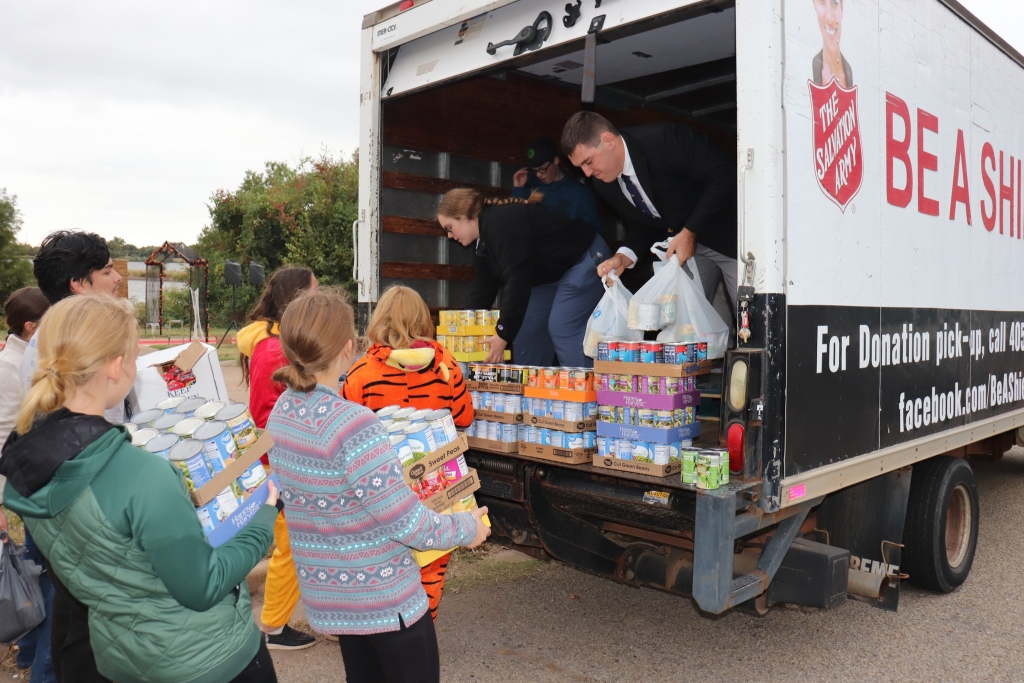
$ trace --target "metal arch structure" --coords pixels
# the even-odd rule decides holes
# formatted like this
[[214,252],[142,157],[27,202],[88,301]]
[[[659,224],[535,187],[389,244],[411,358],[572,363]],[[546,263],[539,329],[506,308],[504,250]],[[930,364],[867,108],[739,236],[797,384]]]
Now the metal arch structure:
[[[175,259],[180,259],[188,265],[189,278],[188,283],[189,290],[198,289],[200,294],[201,322],[204,343],[209,341],[209,263],[189,246],[183,243],[166,242],[146,259],[146,301],[147,319],[151,319],[151,309],[155,298],[156,316],[161,336],[163,332],[164,267],[166,262]],[[189,334],[191,340],[193,333],[192,321],[195,316],[195,305],[190,294],[190,309]]]

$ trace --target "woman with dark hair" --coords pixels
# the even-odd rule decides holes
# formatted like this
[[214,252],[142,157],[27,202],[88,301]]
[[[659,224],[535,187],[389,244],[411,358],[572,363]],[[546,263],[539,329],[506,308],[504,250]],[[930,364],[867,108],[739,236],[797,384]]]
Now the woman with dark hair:
[[503,287],[501,309],[495,335],[489,338],[490,350],[486,362],[501,362],[507,344],[514,342],[516,364],[550,366],[557,355],[560,366],[591,367],[593,361],[583,354],[583,340],[588,320],[602,297],[604,289],[594,267],[606,259],[611,250],[601,235],[595,236],[592,226],[541,206],[541,194],[535,193],[527,200],[486,198],[475,189],[453,189],[444,196],[437,211],[437,219],[449,238],[474,249],[475,281],[468,308],[489,309]]
[[[23,393],[19,375],[19,367],[26,348],[33,336],[43,315],[49,308],[50,302],[38,287],[24,287],[13,292],[4,303],[4,314],[6,318],[9,334],[0,353],[0,446],[4,443],[14,428],[23,397]],[[50,654],[50,629],[53,589],[49,574],[45,572],[40,576],[39,582],[45,601],[45,618],[43,622],[19,640],[15,667],[22,669],[31,667],[32,673],[28,683],[52,683],[55,679]],[[25,546],[27,550],[26,558],[42,566],[43,559],[30,534],[26,533]],[[0,508],[0,531],[7,530],[7,519],[4,511]],[[3,502],[4,477],[0,475],[0,503]]]
[[[250,390],[249,406],[256,428],[263,429],[278,398],[285,389],[285,385],[272,380],[273,373],[289,364],[280,347],[280,321],[288,304],[303,292],[318,290],[318,281],[310,269],[299,266],[287,266],[272,272],[258,303],[249,318],[253,322],[238,332],[237,341],[244,378]],[[299,599],[299,590],[283,513],[278,516],[274,530],[275,548],[268,567],[265,585],[265,600],[261,615],[261,622],[268,648],[294,650],[308,648],[315,644],[315,637],[290,627],[288,623]]]

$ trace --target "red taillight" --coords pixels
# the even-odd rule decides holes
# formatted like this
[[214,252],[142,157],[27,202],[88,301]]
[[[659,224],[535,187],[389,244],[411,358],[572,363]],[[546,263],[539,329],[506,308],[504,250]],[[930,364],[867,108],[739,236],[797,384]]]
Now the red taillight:
[[728,428],[727,437],[727,446],[729,453],[730,467],[730,471],[739,473],[743,471],[744,463],[744,446],[745,430],[742,424],[734,423]]
[[414,7],[414,0],[406,0],[400,4],[399,9],[400,12],[403,12]]

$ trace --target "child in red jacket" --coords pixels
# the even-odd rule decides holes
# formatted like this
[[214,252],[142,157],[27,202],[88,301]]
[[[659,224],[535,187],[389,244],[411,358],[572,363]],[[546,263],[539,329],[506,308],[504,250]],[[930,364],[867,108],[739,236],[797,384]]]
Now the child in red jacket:
[[[375,410],[391,405],[411,406],[421,409],[450,409],[456,426],[464,428],[473,423],[474,415],[471,398],[462,373],[452,354],[434,340],[434,329],[427,306],[416,291],[404,286],[393,286],[382,295],[369,323],[366,335],[371,345],[365,356],[351,366],[341,390],[342,397]],[[435,620],[442,592],[449,555],[445,555],[421,568],[422,581],[428,596],[431,615]]]
[[[272,381],[273,372],[289,364],[281,349],[279,323],[287,305],[305,290],[318,290],[318,283],[312,271],[303,267],[291,266],[278,269],[272,273],[257,305],[250,317],[252,323],[238,332],[237,341],[244,378],[249,388],[249,408],[257,428],[264,429],[270,414],[286,385]],[[284,515],[279,513],[274,527],[275,549],[268,565],[261,619],[268,648],[294,650],[307,648],[315,644],[315,637],[287,625],[300,596]]]

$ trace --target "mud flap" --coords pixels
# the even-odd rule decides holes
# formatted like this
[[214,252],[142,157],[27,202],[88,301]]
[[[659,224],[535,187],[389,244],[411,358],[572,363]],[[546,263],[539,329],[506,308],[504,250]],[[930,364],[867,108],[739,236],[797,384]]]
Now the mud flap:
[[899,603],[901,543],[910,487],[911,468],[905,468],[869,480],[827,496],[817,512],[819,540],[833,546],[849,550],[851,554],[850,563],[851,586],[855,577],[855,572],[865,572],[870,575],[884,576],[879,597],[873,598],[855,595],[851,591],[850,596],[866,601],[887,611],[896,611]]

